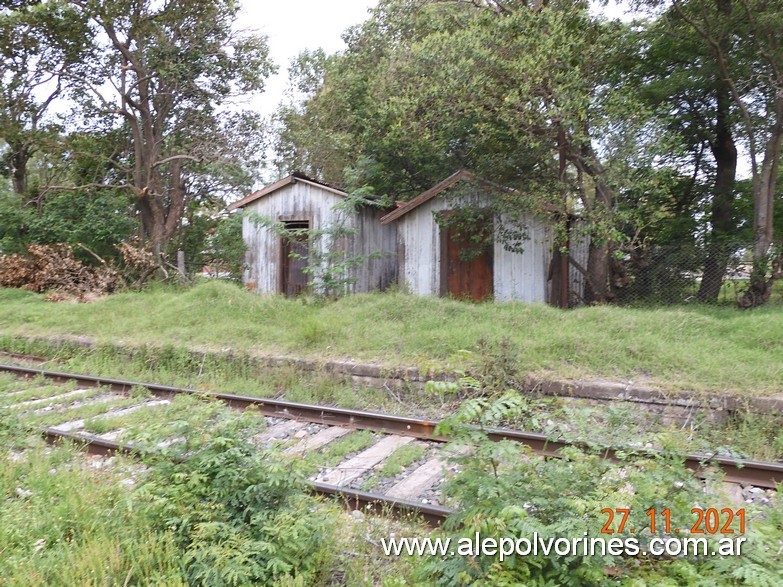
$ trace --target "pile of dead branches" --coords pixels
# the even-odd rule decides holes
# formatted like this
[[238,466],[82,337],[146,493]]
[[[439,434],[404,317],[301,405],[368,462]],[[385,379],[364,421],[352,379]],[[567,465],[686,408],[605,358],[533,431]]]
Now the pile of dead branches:
[[118,263],[107,261],[83,245],[78,245],[97,260],[100,264],[94,267],[82,262],[74,256],[72,246],[65,244],[43,245],[34,244],[27,247],[27,255],[14,254],[0,256],[0,287],[20,288],[40,293],[47,292],[47,299],[54,301],[76,298],[80,301],[111,293],[122,288],[138,289],[154,275],[166,280],[169,276],[166,266],[171,267],[162,255],[155,255],[148,245],[136,238],[116,245],[121,257]]
[[136,239],[130,240],[132,241],[120,243],[117,247],[122,257],[124,268],[123,276],[126,282],[132,285],[130,287],[139,287],[158,270],[161,269],[161,262],[149,248],[141,243]]
[[46,245],[33,245],[27,246],[28,256],[15,254],[0,256],[0,286],[20,288],[36,292],[51,292],[79,297],[90,295],[101,295],[111,293],[122,283],[122,277],[119,271],[105,263],[95,268],[86,265],[74,257],[72,248],[66,244]]

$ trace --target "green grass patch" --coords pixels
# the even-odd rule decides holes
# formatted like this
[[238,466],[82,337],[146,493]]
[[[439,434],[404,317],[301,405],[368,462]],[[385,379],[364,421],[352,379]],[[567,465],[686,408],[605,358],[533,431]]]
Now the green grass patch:
[[[117,457],[101,468],[67,445],[51,449],[30,435],[22,453],[0,454],[0,584],[25,586],[190,585],[231,586],[248,585],[315,586],[333,584],[332,577],[349,577],[352,585],[377,585],[383,570],[398,576],[410,573],[410,560],[375,562],[368,576],[366,563],[356,560],[355,553],[369,554],[369,523],[355,524],[339,505],[313,496],[308,492],[303,461],[284,457],[275,449],[258,450],[244,439],[256,422],[253,415],[224,410],[216,417],[212,402],[185,397],[169,412],[191,433],[188,442],[172,460],[163,455],[149,460],[144,469],[135,461]],[[23,428],[18,418],[0,418],[0,443],[9,448]],[[168,433],[167,422],[150,422],[150,438]],[[371,534],[382,535],[384,519]]]
[[[71,382],[61,385],[54,384],[49,382],[39,382],[39,385],[29,385],[16,387],[9,383],[7,391],[0,392],[0,403],[5,406],[11,406],[20,402],[51,398],[76,389],[75,384]],[[74,398],[69,401],[76,401],[76,396],[71,396]],[[23,383],[27,383],[22,380],[17,380]],[[41,406],[46,404],[42,401]],[[65,401],[71,398],[66,398]]]
[[783,414],[742,409],[726,417],[725,421],[716,422],[702,414],[695,413],[686,421],[678,420],[667,423],[642,409],[622,404],[613,404],[598,407],[554,402],[547,404],[531,401],[522,417],[511,423],[511,427],[540,432],[554,438],[595,446],[610,446],[626,450],[663,449],[681,454],[700,453],[756,460],[778,461],[783,457]]
[[[234,419],[237,415],[219,402],[204,400],[198,396],[176,396],[170,404],[144,407],[123,415],[106,415],[93,417],[85,422],[85,429],[96,434],[101,434],[110,430],[123,429],[122,439],[154,449],[157,443],[175,437],[181,437],[200,429],[206,429],[222,416]],[[247,418],[253,418],[248,413]]]
[[783,413],[761,413],[748,410],[740,410],[729,417],[727,421],[720,426],[703,425],[694,433],[688,436],[690,450],[700,450],[704,452],[716,452],[724,454],[740,455],[742,457],[757,460],[778,461],[783,459]]
[[[52,357],[42,368],[78,373],[84,373],[143,382],[165,383],[173,386],[194,388],[201,391],[234,393],[254,397],[273,397],[295,402],[410,414],[423,413],[433,406],[433,397],[414,390],[398,391],[393,394],[381,389],[363,388],[359,394],[354,385],[342,381],[327,372],[302,370],[291,366],[267,367],[245,354],[199,353],[169,346],[159,349],[146,346],[135,348],[121,348],[106,344],[93,347],[71,344],[54,344],[0,335],[0,347]],[[138,387],[130,392],[144,397],[148,393],[144,388]],[[16,391],[12,375],[9,380],[9,391]],[[405,403],[400,402],[400,393],[405,395]]]
[[81,405],[72,409],[62,410],[54,410],[37,414],[26,414],[23,416],[25,424],[29,426],[54,426],[69,421],[92,418],[108,412],[111,410],[121,409],[132,405],[137,402],[131,398],[126,398],[119,395],[116,400],[99,403]]
[[[59,388],[55,387],[47,387],[41,392],[26,392],[17,396],[2,398],[4,407],[13,410],[34,412],[46,408],[50,408],[54,410],[66,410],[73,404],[89,400],[94,397],[101,394],[101,391],[97,389],[89,389],[75,395],[71,395],[67,397],[61,397],[65,394],[75,390],[75,386],[71,385],[67,385]],[[20,405],[28,401],[34,401],[34,404]]]
[[95,469],[69,449],[44,450],[40,447],[29,448],[20,458],[4,460],[0,473],[0,562],[3,584],[24,586],[83,585],[87,586],[141,584],[184,585],[177,551],[170,535],[150,528],[148,519],[133,511],[126,486],[121,485],[122,476],[113,470]]
[[91,418],[85,422],[83,430],[84,432],[95,435],[101,435],[120,428],[107,418]]
[[[184,290],[157,287],[140,293],[122,293],[88,304],[45,302],[40,295],[14,290],[0,290],[0,302],[6,310],[0,318],[0,328],[5,335],[86,335],[101,343],[157,346],[191,364],[197,359],[181,354],[183,346],[214,350],[227,349],[250,355],[271,354],[377,360],[388,366],[446,364],[458,350],[477,352],[480,341],[510,340],[519,371],[560,378],[603,378],[676,389],[765,396],[778,391],[783,375],[783,313],[777,305],[744,312],[730,307],[681,306],[655,309],[600,306],[565,311],[546,306],[515,303],[473,304],[445,299],[416,297],[399,293],[356,295],[333,302],[318,302],[253,295],[232,284],[213,281]],[[198,364],[187,367],[198,372]]]
[[35,389],[49,386],[50,384],[44,377],[38,377],[27,379],[22,379],[10,373],[0,373],[0,394],[14,393],[15,392]]
[[311,474],[321,468],[325,468],[334,467],[350,455],[357,453],[367,448],[377,442],[377,438],[371,431],[365,430],[353,432],[334,441],[328,444],[319,451],[308,453],[304,459],[308,470]]
[[379,472],[380,477],[392,477],[402,472],[406,467],[422,458],[426,451],[426,447],[415,443],[410,443],[399,448],[388,458],[384,462]]

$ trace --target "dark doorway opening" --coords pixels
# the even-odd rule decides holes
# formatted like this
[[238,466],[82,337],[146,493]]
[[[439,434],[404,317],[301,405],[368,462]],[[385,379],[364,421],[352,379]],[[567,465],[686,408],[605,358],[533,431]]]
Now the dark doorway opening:
[[494,254],[491,236],[493,232],[493,221],[491,216],[487,215],[480,225],[468,230],[463,227],[458,232],[452,227],[441,227],[441,295],[476,301],[484,301],[492,298],[494,291],[494,283],[493,260]]
[[283,221],[284,227],[290,234],[281,238],[281,269],[280,292],[286,296],[293,297],[308,291],[308,278],[306,270],[308,266],[309,250],[308,231],[310,226],[308,221]]

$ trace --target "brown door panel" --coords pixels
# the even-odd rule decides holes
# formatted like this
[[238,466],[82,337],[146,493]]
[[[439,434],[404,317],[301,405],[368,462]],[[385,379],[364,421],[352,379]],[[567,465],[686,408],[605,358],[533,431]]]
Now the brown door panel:
[[[475,256],[475,251],[471,251],[471,234],[464,235],[464,229],[461,238],[457,238],[452,228],[447,227],[442,229],[445,233],[442,243],[442,253],[444,260],[442,267],[445,272],[445,294],[456,298],[482,301],[490,299],[494,292],[493,250],[491,245],[486,246],[486,250]],[[477,229],[483,232],[492,231],[491,220]],[[473,253],[468,260],[464,258],[469,251]]]

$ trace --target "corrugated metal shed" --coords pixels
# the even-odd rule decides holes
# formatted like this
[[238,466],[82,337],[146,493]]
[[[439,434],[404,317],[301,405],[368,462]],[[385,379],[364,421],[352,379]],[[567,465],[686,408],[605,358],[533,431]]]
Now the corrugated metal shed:
[[299,280],[311,278],[313,273],[302,275],[302,266],[308,266],[307,261],[292,262],[289,254],[293,247],[275,231],[254,221],[254,216],[285,224],[293,229],[307,229],[312,233],[326,231],[339,225],[354,232],[336,239],[326,234],[309,242],[318,250],[308,251],[306,242],[294,244],[293,248],[308,255],[312,259],[324,259],[330,251],[341,250],[355,256],[377,255],[350,269],[349,275],[341,275],[353,281],[347,288],[351,292],[365,292],[385,288],[396,282],[396,226],[382,225],[379,220],[383,212],[375,207],[363,206],[353,211],[344,211],[339,205],[348,197],[347,193],[300,174],[293,174],[251,194],[230,206],[229,210],[244,209],[243,237],[248,247],[244,280],[248,288],[264,293],[297,293],[304,285]]
[[[398,278],[402,287],[420,295],[457,295],[482,299],[486,292],[480,287],[472,287],[467,281],[485,279],[491,274],[492,296],[497,300],[512,300],[544,303],[551,299],[550,282],[552,257],[554,242],[554,222],[551,218],[528,214],[522,219],[528,237],[523,246],[523,252],[509,251],[497,238],[482,267],[477,268],[478,260],[470,264],[462,261],[454,254],[452,236],[437,223],[436,216],[461,207],[489,208],[493,192],[514,190],[480,179],[467,170],[461,170],[387,215],[380,221],[385,225],[397,225]],[[462,184],[457,197],[443,197],[452,187],[465,181],[468,189]],[[578,274],[570,272],[569,286],[581,287]],[[497,227],[508,223],[504,218],[496,216],[487,222]]]

